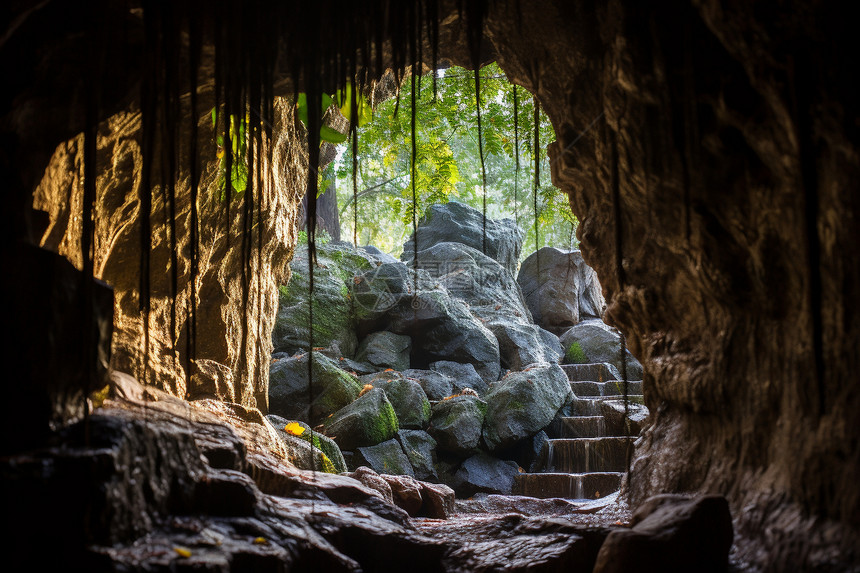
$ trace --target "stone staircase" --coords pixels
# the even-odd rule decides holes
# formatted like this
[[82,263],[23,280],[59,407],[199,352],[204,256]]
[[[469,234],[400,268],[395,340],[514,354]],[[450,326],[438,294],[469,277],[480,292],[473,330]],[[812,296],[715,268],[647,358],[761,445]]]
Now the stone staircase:
[[[607,364],[576,364],[562,366],[571,382],[571,387],[576,397],[569,409],[569,416],[557,417],[547,431],[550,439],[544,444],[538,459],[531,469],[535,472],[516,475],[513,494],[544,498],[596,499],[617,491],[626,468],[626,457],[628,448],[632,449],[636,434],[626,437],[623,413],[623,381],[616,380],[617,375]],[[643,404],[642,381],[628,381],[628,400],[633,404]],[[609,402],[613,402],[616,407],[611,409]]]

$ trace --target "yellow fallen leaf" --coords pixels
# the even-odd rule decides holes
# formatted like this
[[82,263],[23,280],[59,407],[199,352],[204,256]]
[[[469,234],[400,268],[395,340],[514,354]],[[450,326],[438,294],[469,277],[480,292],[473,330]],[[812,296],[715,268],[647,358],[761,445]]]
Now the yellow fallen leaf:
[[253,543],[259,545],[264,545],[268,543],[268,541],[263,537],[258,537],[254,539]]
[[180,556],[184,558],[189,558],[192,554],[191,550],[187,548],[179,546],[176,546],[172,549]]
[[296,422],[290,422],[284,427],[284,431],[292,435],[296,436],[300,436],[305,432],[305,428]]

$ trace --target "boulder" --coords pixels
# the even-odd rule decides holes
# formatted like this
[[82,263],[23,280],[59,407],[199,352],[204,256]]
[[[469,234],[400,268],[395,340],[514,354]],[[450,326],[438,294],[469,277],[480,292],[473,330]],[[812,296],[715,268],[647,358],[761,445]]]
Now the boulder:
[[436,440],[438,449],[458,454],[472,454],[481,444],[481,432],[487,407],[487,403],[473,396],[456,396],[433,405],[431,422],[428,432]]
[[382,499],[389,503],[394,504],[392,491],[390,485],[376,472],[370,468],[365,466],[358,466],[354,472],[348,473],[346,475],[358,481],[378,495]]
[[426,370],[411,369],[403,371],[404,377],[418,381],[430,401],[438,401],[453,394],[454,393],[452,379],[443,373],[432,370]]
[[385,331],[368,334],[361,342],[356,353],[355,360],[359,362],[368,364],[382,369],[389,368],[399,371],[405,370],[409,368],[411,345],[411,340],[409,336],[401,335]]
[[450,296],[447,290],[423,271],[418,271],[418,292],[414,294],[413,273],[402,263],[386,263],[354,279],[353,291],[360,335],[383,330],[410,336],[413,344],[411,362],[415,368],[424,368],[436,360],[450,360],[473,364],[483,379],[489,382],[497,379],[500,371],[498,343],[494,335],[475,318],[463,302]]
[[503,309],[505,313],[521,319],[525,322],[531,322],[532,318],[526,304],[519,286],[512,274],[495,260],[485,255],[479,250],[458,242],[443,242],[423,248],[418,255],[418,267],[440,282],[452,296],[468,303],[470,310],[479,317],[487,318],[483,313]]
[[496,383],[486,396],[487,406],[483,434],[484,442],[490,451],[504,450],[521,440],[532,436],[550,423],[559,409],[563,406],[570,391],[570,383],[560,366],[553,364],[535,364],[523,371],[510,373],[502,380]]
[[[619,371],[623,373],[621,355],[621,338],[619,333],[598,319],[581,322],[564,332],[560,339],[562,345],[565,350],[565,363],[609,363],[615,366]],[[627,376],[629,380],[641,380],[643,376],[642,366],[639,362],[626,348],[624,353],[627,369]]]
[[633,514],[630,529],[616,529],[609,534],[599,551],[593,573],[610,573],[630,571],[669,573],[695,571],[714,573],[726,571],[728,567],[728,555],[733,542],[733,524],[727,500],[723,496],[705,495],[695,497],[673,494],[664,494],[648,498]]
[[405,378],[401,372],[391,371],[361,377],[361,382],[365,385],[369,384],[375,388],[382,388],[395,411],[400,428],[421,430],[426,428],[430,420],[431,408],[429,401],[420,384],[416,380]]
[[360,248],[374,259],[377,264],[395,262],[399,260],[389,254],[382,251],[375,246],[371,245],[367,245]]
[[396,439],[391,439],[372,446],[358,447],[355,452],[357,457],[356,463],[369,467],[381,474],[389,474],[414,476],[414,471],[406,455],[403,451],[399,443]]
[[[452,201],[445,204],[432,204],[418,223],[417,236],[419,251],[444,242],[459,242],[483,252],[484,240],[484,218],[480,211],[462,203]],[[524,236],[524,232],[510,219],[495,220],[486,218],[486,255],[500,263],[513,277],[517,266]],[[411,260],[414,250],[414,235],[404,245],[401,260]]]
[[378,388],[373,388],[347,406],[339,410],[324,421],[324,428],[325,434],[334,439],[343,450],[353,450],[359,447],[372,446],[393,438],[399,428],[395,412],[384,391]]
[[501,366],[515,371],[521,370],[527,365],[540,362],[553,363],[558,363],[564,355],[560,342],[556,336],[534,324],[512,319],[508,316],[498,314],[484,324],[496,337],[499,344]]
[[434,519],[446,519],[455,513],[455,493],[453,489],[443,484],[431,483],[420,481],[421,488],[422,506],[417,515]]
[[527,257],[520,267],[517,279],[528,307],[535,322],[549,331],[560,334],[584,318],[601,318],[606,304],[595,271],[585,263],[580,251],[565,251],[552,247],[544,247]]
[[304,422],[293,420],[289,420],[273,414],[268,414],[266,418],[278,432],[279,436],[283,438],[283,434],[288,434],[291,438],[296,436],[284,430],[288,424],[295,423],[299,425],[303,430],[298,437],[321,451],[328,459],[333,467],[333,473],[342,473],[347,471],[347,466],[343,455],[338,445],[330,438],[319,432],[312,431],[311,427]]
[[269,411],[284,418],[305,420],[315,424],[352,402],[358,396],[360,389],[357,378],[338,367],[336,362],[315,351],[313,363],[313,401],[309,404],[308,353],[276,361],[270,367],[269,400]]
[[434,455],[437,444],[436,440],[425,431],[421,430],[400,430],[397,434],[397,438],[413,469],[415,477],[420,480],[430,480],[435,481],[439,479],[434,464]]
[[[488,384],[479,376],[472,364],[463,364],[456,362],[442,360],[430,364],[430,369],[443,375],[450,379],[454,392],[458,393],[468,388],[476,391],[479,395],[483,395],[489,388]],[[446,397],[452,395],[449,393]]]
[[421,483],[414,478],[407,475],[395,475],[381,474],[380,477],[386,481],[391,488],[394,503],[413,517],[417,516],[420,511],[423,504]]
[[514,484],[515,477],[520,473],[518,463],[511,461],[504,461],[481,452],[466,459],[455,474],[458,496],[469,497],[478,492],[500,494],[510,494]]
[[[321,347],[337,346],[342,356],[353,357],[359,342],[355,333],[356,320],[349,294],[349,285],[355,276],[375,267],[376,261],[367,254],[346,243],[317,244],[317,259],[319,264],[314,268],[314,345]],[[291,263],[292,275],[289,284],[280,287],[279,306],[272,335],[274,351],[283,351],[291,354],[308,349],[309,335],[309,299],[308,252],[306,246],[297,250]]]

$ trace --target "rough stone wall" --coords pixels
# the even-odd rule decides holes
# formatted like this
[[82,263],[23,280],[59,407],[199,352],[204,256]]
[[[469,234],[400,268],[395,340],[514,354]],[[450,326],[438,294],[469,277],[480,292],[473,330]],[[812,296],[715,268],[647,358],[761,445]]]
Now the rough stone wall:
[[[839,55],[851,40],[836,8],[769,3],[667,2],[615,2],[544,1],[496,7],[486,32],[498,51],[500,65],[514,81],[537,93],[555,128],[558,141],[550,145],[553,182],[565,191],[580,222],[578,234],[586,261],[597,270],[608,301],[607,318],[627,334],[629,346],[646,368],[644,391],[653,421],[638,444],[630,485],[635,501],[655,493],[704,490],[729,495],[735,515],[740,557],[776,570],[797,570],[859,558],[860,505],[855,479],[860,469],[860,396],[856,391],[860,337],[856,299],[860,282],[860,200],[854,190],[858,176],[857,98]],[[816,370],[815,309],[821,311],[821,379]],[[807,226],[812,207],[820,246]],[[820,272],[820,297],[816,295],[815,270]]]
[[[176,184],[177,288],[174,317],[171,295],[171,244],[158,163],[153,168],[152,242],[151,253],[151,310],[148,323],[149,348],[144,365],[144,320],[139,310],[140,244],[140,209],[138,194],[142,179],[140,113],[119,113],[101,124],[98,138],[97,195],[95,211],[95,275],[115,288],[115,310],[112,366],[182,398],[212,397],[266,410],[271,333],[278,302],[278,286],[288,281],[290,259],[296,243],[296,218],[307,170],[303,135],[298,133],[291,106],[283,99],[276,100],[276,120],[271,167],[265,140],[262,152],[262,201],[253,205],[247,307],[243,303],[242,243],[243,199],[234,197],[230,204],[231,224],[227,224],[226,202],[219,179],[214,133],[208,112],[202,115],[198,124],[198,159],[201,170],[198,203],[200,243],[198,263],[196,361],[189,380],[187,369],[191,256],[190,246],[191,202],[188,152],[189,130],[180,131],[177,143],[181,146]],[[42,245],[65,255],[80,269],[81,214],[83,191],[83,135],[59,145],[34,196],[34,208],[49,212],[50,224],[42,239]],[[243,324],[248,317],[244,358],[242,352]]]

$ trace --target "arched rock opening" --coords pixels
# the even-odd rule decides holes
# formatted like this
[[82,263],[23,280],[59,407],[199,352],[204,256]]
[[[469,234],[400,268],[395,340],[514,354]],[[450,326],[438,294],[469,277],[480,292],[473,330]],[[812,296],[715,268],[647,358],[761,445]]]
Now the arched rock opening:
[[[708,491],[726,493],[733,505],[742,555],[777,570],[797,563],[826,564],[833,554],[857,559],[858,495],[854,482],[860,462],[857,381],[860,328],[856,320],[860,268],[855,263],[860,237],[860,206],[851,184],[858,179],[856,89],[841,58],[856,41],[838,7],[766,5],[725,7],[716,2],[648,4],[616,1],[606,4],[550,2],[493,4],[483,31],[508,77],[537,94],[559,137],[551,148],[554,182],[566,192],[579,219],[582,250],[606,289],[609,318],[626,333],[630,347],[646,367],[646,400],[654,415],[634,462],[630,485],[635,499],[661,491]],[[3,102],[3,172],[13,191],[5,225],[7,245],[27,228],[20,214],[56,145],[80,132],[86,121],[70,111],[74,93],[40,95],[31,86],[76,86],[76,78],[63,73],[47,84],[40,78],[16,78]],[[47,15],[36,8],[17,14],[16,24],[39,46],[50,30],[89,29],[74,17],[33,32]],[[128,72],[113,88],[111,106],[122,109],[137,75]],[[464,38],[450,39],[448,58],[468,64],[469,54]],[[104,8],[103,22],[126,23],[130,14]],[[4,49],[4,70],[14,69],[15,55]],[[138,42],[139,22],[130,21],[131,37]],[[125,62],[126,72],[139,69],[133,58]],[[47,72],[58,62],[46,57]],[[37,57],[24,60],[38,70]]]

